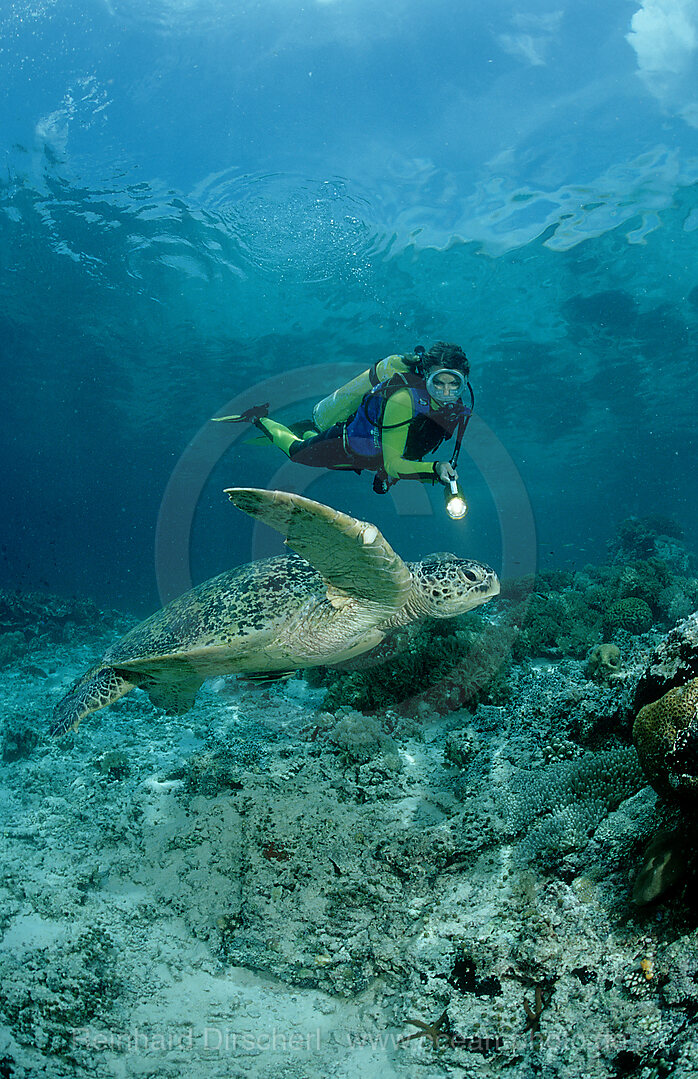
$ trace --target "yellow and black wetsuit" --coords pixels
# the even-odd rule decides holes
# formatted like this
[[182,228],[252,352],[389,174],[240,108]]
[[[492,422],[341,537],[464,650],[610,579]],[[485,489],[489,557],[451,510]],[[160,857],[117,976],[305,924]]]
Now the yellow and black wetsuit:
[[314,436],[301,438],[287,427],[267,417],[261,417],[254,422],[293,461],[311,466],[346,470],[383,472],[390,480],[409,479],[431,484],[438,482],[434,462],[424,462],[420,459],[427,453],[432,452],[445,440],[451,437],[466,411],[460,402],[456,405],[441,405],[429,398],[423,380],[410,373],[398,372],[373,386],[365,395],[352,415]]

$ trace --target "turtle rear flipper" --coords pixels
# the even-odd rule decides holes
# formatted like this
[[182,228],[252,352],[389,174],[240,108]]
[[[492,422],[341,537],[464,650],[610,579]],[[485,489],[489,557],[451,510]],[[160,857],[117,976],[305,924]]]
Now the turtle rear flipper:
[[130,691],[138,684],[138,680],[130,680],[110,665],[94,668],[77,680],[55,707],[49,732],[53,736],[60,736],[71,730],[75,730],[84,716],[111,704]]
[[192,677],[188,679],[174,679],[167,681],[142,682],[141,688],[147,693],[153,705],[170,715],[181,715],[193,708],[196,694],[203,683],[204,679],[199,677]]

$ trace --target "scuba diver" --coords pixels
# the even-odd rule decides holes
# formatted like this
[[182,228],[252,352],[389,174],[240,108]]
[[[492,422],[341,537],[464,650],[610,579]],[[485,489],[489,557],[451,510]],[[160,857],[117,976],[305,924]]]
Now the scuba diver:
[[[427,351],[420,345],[409,355],[390,355],[315,405],[312,420],[286,427],[268,416],[268,404],[255,406],[238,415],[215,418],[220,422],[251,422],[295,463],[331,469],[375,472],[373,488],[376,493],[384,493],[399,480],[408,479],[430,484],[442,483],[452,495],[454,511],[462,504],[462,512],[448,512],[456,517],[465,515],[465,503],[458,488],[456,467],[461,441],[475,401],[468,377],[470,364],[460,345],[438,342]],[[449,460],[423,461],[425,455],[431,453],[456,434],[455,450]],[[467,388],[471,400],[467,405],[461,400]]]

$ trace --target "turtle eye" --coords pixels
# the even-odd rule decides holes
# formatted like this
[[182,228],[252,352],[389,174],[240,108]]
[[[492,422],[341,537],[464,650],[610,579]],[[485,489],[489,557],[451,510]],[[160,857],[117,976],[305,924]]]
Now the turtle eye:
[[473,571],[467,570],[462,570],[463,574],[469,581],[474,582],[477,580],[477,575]]

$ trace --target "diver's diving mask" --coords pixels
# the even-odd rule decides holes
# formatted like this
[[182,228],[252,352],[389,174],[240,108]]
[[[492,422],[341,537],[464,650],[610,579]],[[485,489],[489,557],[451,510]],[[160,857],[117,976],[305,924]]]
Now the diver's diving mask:
[[432,371],[426,379],[426,387],[429,394],[432,399],[442,404],[454,403],[462,398],[466,385],[466,376],[459,369],[439,368]]

